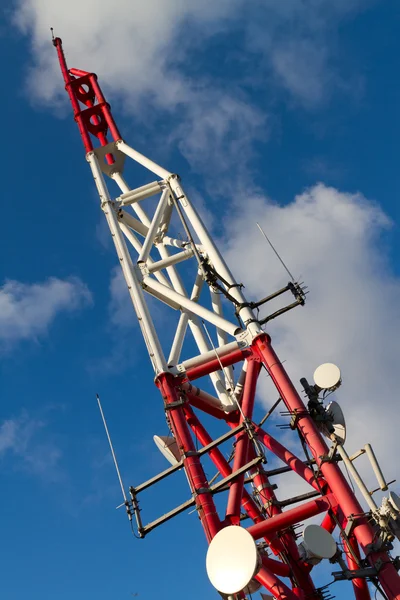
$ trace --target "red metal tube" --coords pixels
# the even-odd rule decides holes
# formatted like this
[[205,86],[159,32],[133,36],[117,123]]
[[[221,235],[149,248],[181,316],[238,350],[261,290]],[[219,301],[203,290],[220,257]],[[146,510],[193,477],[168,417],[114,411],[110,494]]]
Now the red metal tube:
[[[241,425],[245,418],[251,420],[254,406],[257,381],[261,366],[260,360],[248,359],[248,365],[246,379],[244,387],[240,420]],[[229,492],[228,500],[227,504],[226,517],[231,519],[232,524],[239,524],[240,520],[240,510],[244,484],[244,478],[245,474],[243,473],[232,482]],[[236,471],[246,464],[249,446],[249,435],[245,429],[237,435],[235,453],[232,471]]]
[[186,396],[188,399],[191,405],[216,418],[221,420],[225,420],[225,421],[229,419],[229,414],[208,403],[198,396],[190,392],[185,391]]
[[69,72],[76,77],[82,77],[87,76],[91,73],[78,69],[74,68],[72,68],[68,70],[70,71]]
[[251,354],[251,352],[248,348],[243,350],[239,349],[219,358],[214,358],[207,362],[201,365],[189,368],[186,372],[186,377],[191,381],[209,374],[215,371],[221,370],[221,364],[224,367],[234,364],[243,360]]
[[274,574],[265,567],[263,566],[255,576],[255,579],[265,586],[268,591],[276,598],[280,600],[298,600],[298,597]]
[[263,565],[269,570],[277,575],[285,577],[289,577],[291,573],[291,569],[289,565],[286,564],[263,555],[262,560]]
[[177,384],[174,377],[169,373],[161,373],[157,378],[156,382],[162,393],[167,406],[173,404],[169,411],[169,416],[172,428],[179,448],[182,456],[184,465],[193,493],[196,493],[196,505],[199,510],[199,516],[201,520],[209,542],[221,528],[221,523],[216,510],[212,495],[207,491],[208,487],[208,481],[196,452],[192,437],[187,426],[183,409],[179,402],[179,398],[175,387]]
[[[349,546],[345,539],[343,541],[344,549],[348,566],[350,570],[354,570],[358,569],[360,565],[361,557],[358,544],[356,539],[352,535],[349,540]],[[367,581],[363,578],[357,578],[352,580],[354,595],[356,600],[371,600],[370,594]],[[358,563],[354,558],[349,547],[350,546],[358,560]]]
[[315,490],[319,491],[320,489],[315,479],[315,476],[312,470],[302,461],[270,435],[261,428],[256,425],[255,430],[261,442],[272,452],[285,463],[294,471],[312,486]]
[[[309,575],[309,571],[304,568],[300,561],[299,553],[294,532],[289,529],[270,536],[275,546],[282,546],[282,555],[290,561],[292,580],[298,585],[307,593],[307,597],[312,598],[316,597],[316,589]],[[259,495],[260,499],[264,500],[263,504],[270,519],[271,518],[282,513],[282,511],[269,480],[262,467],[254,468],[254,477],[253,481]],[[250,447],[249,458],[251,459],[255,451]]]
[[327,494],[329,495],[320,498],[314,499],[299,506],[278,514],[263,522],[251,526],[247,529],[254,539],[259,539],[265,535],[273,533],[294,525],[299,522],[328,510],[334,502],[334,498],[332,494]]
[[330,512],[327,512],[321,523],[321,527],[323,528],[330,533],[333,533],[334,529],[335,529],[337,524],[332,515]]
[[[205,446],[211,443],[212,439],[191,408],[186,405],[185,410],[187,420],[197,438],[203,446]],[[209,451],[208,455],[216,467],[223,477],[228,476],[233,472],[229,464],[219,449],[216,447]],[[244,490],[242,501],[242,505],[247,514],[255,523],[263,521],[263,517],[254,501],[248,493],[247,490]]]
[[[269,336],[262,334],[254,342],[254,346],[258,351],[280,395],[289,411],[294,412],[299,411],[298,428],[307,444],[338,503],[345,517],[362,514],[364,512],[336,463],[322,460],[328,453],[328,448],[311,417],[307,413],[303,403],[271,345]],[[354,522],[354,534],[367,556],[372,567],[379,558],[384,562],[377,576],[384,590],[391,600],[400,600],[400,578],[388,555],[384,552],[374,553],[368,553],[368,546],[374,542],[374,531],[365,518],[357,517]]]

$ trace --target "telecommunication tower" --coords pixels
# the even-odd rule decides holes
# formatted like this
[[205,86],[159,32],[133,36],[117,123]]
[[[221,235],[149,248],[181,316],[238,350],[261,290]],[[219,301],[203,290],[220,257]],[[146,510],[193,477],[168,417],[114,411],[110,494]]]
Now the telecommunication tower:
[[[346,431],[342,412],[337,402],[324,403],[325,397],[341,385],[340,370],[328,362],[314,372],[314,385],[302,378],[305,401],[300,397],[274,350],[270,338],[263,328],[269,321],[305,302],[305,291],[300,283],[292,280],[282,289],[258,301],[247,301],[241,284],[235,279],[185,191],[180,178],[129,146],[121,136],[95,74],[67,67],[60,37],[52,38],[86,155],[154,371],[170,433],[169,438],[155,436],[155,442],[172,466],[142,484],[130,487],[125,509],[142,539],[164,522],[193,506],[197,512],[209,544],[206,560],[208,579],[224,599],[239,600],[259,590],[263,600],[328,599],[329,586],[315,587],[312,568],[322,560],[332,563],[334,580],[347,580],[357,600],[368,600],[373,586],[388,600],[400,599],[399,561],[391,555],[395,538],[400,539],[400,498],[391,491],[379,507],[354,466],[354,461],[363,452],[368,456],[382,490],[389,489],[369,444],[349,458],[344,447]],[[185,470],[191,494],[189,500],[152,522],[142,522],[139,493],[179,470]],[[264,424],[280,402],[290,430],[298,435],[306,458],[298,457],[270,434]],[[259,424],[252,418],[260,369],[266,369],[276,389],[276,401]],[[292,471],[310,485],[310,492],[281,500],[277,498],[272,478]],[[151,312],[155,299],[169,309],[177,324],[170,341],[155,326]],[[126,158],[136,162],[156,177],[153,181],[132,189],[122,176]],[[217,420],[225,432],[213,439],[200,420],[203,413]],[[365,499],[366,508],[359,502],[339,467],[343,461]],[[261,318],[258,310],[265,310],[271,301],[286,294],[291,297],[290,303]],[[220,477],[209,482],[202,463],[206,457],[214,463]],[[321,514],[320,523],[306,526],[299,537],[298,523]],[[216,509],[216,494],[228,497],[223,514]],[[282,462],[281,468],[267,469],[267,458],[275,456]],[[113,180],[121,191],[115,198],[111,195],[105,180]],[[220,450],[231,444],[231,462]],[[192,347],[198,347],[191,357],[181,356]],[[184,231],[184,239],[176,232]]]

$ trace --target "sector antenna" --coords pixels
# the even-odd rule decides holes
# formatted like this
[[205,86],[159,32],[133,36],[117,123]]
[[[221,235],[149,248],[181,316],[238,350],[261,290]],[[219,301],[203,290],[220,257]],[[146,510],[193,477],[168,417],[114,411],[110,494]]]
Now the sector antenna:
[[[154,438],[170,465],[164,471],[129,488],[129,508],[137,523],[137,535],[151,544],[151,531],[177,516],[175,535],[179,535],[179,514],[191,508],[197,512],[210,548],[199,573],[206,565],[211,585],[225,598],[240,600],[259,590],[261,597],[282,600],[326,599],[334,588],[315,583],[314,567],[325,560],[328,582],[340,580],[346,581],[356,600],[370,600],[370,585],[389,600],[400,599],[400,579],[397,572],[398,562],[391,554],[394,538],[399,536],[400,501],[394,492],[379,507],[353,464],[356,456],[368,455],[382,489],[388,489],[370,447],[349,458],[344,448],[344,416],[338,404],[324,405],[325,398],[341,385],[341,371],[330,362],[315,371],[315,386],[302,379],[303,393],[299,394],[273,348],[270,336],[263,329],[269,322],[306,303],[303,285],[291,278],[287,285],[256,301],[247,299],[241,282],[236,280],[198,213],[178,175],[161,166],[131,146],[121,134],[95,74],[67,66],[60,38],[53,38],[65,84],[103,211],[143,336],[161,398],[154,408],[164,411],[170,436]],[[259,426],[253,416],[259,374],[265,368],[275,388],[270,405],[284,407],[280,415],[289,431],[301,441],[301,455],[296,455],[271,433],[278,430],[271,423],[272,408]],[[151,522],[145,521],[146,507],[141,494],[176,473],[180,477],[184,470],[189,484],[188,499]],[[309,485],[309,493],[287,496],[284,474],[291,472]],[[344,461],[366,501],[362,506],[346,479],[340,465]],[[156,325],[153,308],[156,302],[161,303],[165,322]],[[129,163],[133,164],[136,179],[142,166],[143,179],[129,185]],[[209,481],[203,464],[207,461],[214,464],[218,475]],[[213,438],[204,425],[203,416],[215,421]],[[319,523],[304,529],[304,520],[319,517]],[[268,460],[279,459],[280,467],[268,468]],[[232,460],[225,458],[228,446]]]

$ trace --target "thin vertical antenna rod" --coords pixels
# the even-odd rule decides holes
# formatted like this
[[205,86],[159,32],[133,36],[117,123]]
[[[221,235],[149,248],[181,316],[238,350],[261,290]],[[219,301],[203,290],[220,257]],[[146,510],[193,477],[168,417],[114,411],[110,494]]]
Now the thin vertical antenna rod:
[[126,494],[124,488],[119,468],[118,464],[112,443],[108,428],[101,404],[100,399],[97,393],[96,396],[100,412],[106,433],[108,440],[113,459],[121,489],[125,504],[128,502]]
[[284,262],[264,231],[258,222],[256,224],[262,234],[263,235],[275,254],[289,275],[293,283],[295,280],[293,276]]

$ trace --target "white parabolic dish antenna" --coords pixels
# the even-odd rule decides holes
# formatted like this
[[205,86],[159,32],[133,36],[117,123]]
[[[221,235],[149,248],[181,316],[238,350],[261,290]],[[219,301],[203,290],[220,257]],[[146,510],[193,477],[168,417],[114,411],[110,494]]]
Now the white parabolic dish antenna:
[[[325,410],[329,415],[332,419],[332,423],[334,430],[334,434],[339,442],[342,444],[345,442],[346,436],[346,427],[344,415],[342,410],[339,404],[335,401],[331,401],[327,406]],[[330,437],[329,433],[325,426],[322,426],[321,430],[324,435]]]
[[160,436],[154,435],[153,439],[157,447],[170,464],[174,466],[180,462],[180,456],[178,447],[176,442],[173,437],[164,436]]
[[341,382],[341,373],[339,368],[335,364],[331,363],[324,363],[317,368],[314,373],[313,378],[315,383],[320,389],[331,390],[335,390],[340,386]]
[[400,512],[400,497],[394,492],[390,492],[389,495],[389,501],[394,509],[399,512]]
[[206,560],[206,567],[208,576],[213,586],[220,592],[224,594],[235,594],[241,591],[250,583],[258,568],[259,564],[259,560],[256,543],[250,533],[245,529],[238,526],[228,526],[218,532],[211,542],[208,549]]
[[311,524],[304,529],[303,538],[303,544],[306,551],[309,556],[319,559],[329,559],[333,557],[337,550],[336,542],[331,534],[319,525]]

